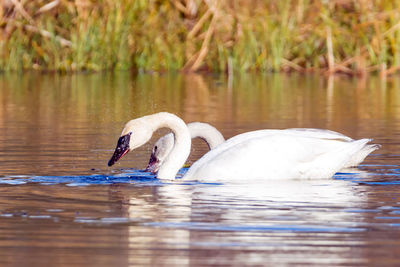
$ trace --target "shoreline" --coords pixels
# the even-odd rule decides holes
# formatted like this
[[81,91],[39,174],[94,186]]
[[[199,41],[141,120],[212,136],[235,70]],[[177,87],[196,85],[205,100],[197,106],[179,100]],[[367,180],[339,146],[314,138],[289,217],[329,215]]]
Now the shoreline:
[[362,77],[375,72],[383,77],[400,73],[400,3],[384,0],[372,4],[368,1],[332,1],[328,2],[296,0],[270,1],[193,1],[164,0],[155,2],[126,0],[114,1],[106,0],[100,4],[83,0],[74,2],[54,1],[42,4],[35,2],[4,1],[0,8],[0,71],[17,71],[34,70],[65,73],[128,70],[136,72],[195,72],[226,73],[257,72],[264,73],[277,72],[320,73],[324,75],[337,74]]

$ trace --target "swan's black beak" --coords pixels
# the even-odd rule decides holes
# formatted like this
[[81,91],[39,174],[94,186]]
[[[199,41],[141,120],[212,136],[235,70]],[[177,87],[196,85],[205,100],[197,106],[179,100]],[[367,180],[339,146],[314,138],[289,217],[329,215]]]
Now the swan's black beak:
[[108,163],[108,166],[111,166],[122,157],[127,153],[129,152],[129,147],[130,139],[132,132],[129,133],[119,138],[115,151]]
[[158,171],[158,161],[155,155],[152,153],[147,166],[145,170],[145,171],[154,173]]

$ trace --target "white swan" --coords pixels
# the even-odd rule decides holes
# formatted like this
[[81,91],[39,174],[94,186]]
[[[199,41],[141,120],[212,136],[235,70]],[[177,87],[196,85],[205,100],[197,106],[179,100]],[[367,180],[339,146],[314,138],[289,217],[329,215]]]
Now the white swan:
[[[184,179],[228,180],[237,179],[245,180],[254,179],[299,179],[330,178],[338,171],[344,167],[354,158],[359,158],[360,151],[371,152],[379,147],[379,145],[368,146],[367,144],[371,139],[350,140],[346,137],[341,138],[336,135],[329,137],[329,132],[323,131],[322,137],[320,130],[310,130],[289,129],[285,130],[259,130],[238,135],[226,141],[207,153],[203,157],[196,161],[184,176]],[[174,135],[174,147],[158,171],[157,177],[163,179],[174,179],[178,171],[186,160],[190,152],[191,140],[189,131],[183,120],[172,114],[163,112],[131,120],[125,125],[115,151],[108,164],[110,166],[128,152],[148,142],[153,132],[160,128],[167,127],[171,129]]]
[[[146,170],[152,172],[156,173],[172,149],[174,145],[174,135],[171,133],[165,135],[156,141],[153,147],[152,151]],[[187,124],[192,139],[196,138],[200,138],[204,140],[207,144],[210,150],[214,148],[225,141],[223,135],[214,127],[207,123],[196,122],[192,122]]]
[[[151,154],[146,171],[156,173],[161,165],[162,165],[165,159],[172,149],[174,142],[174,138],[172,133],[169,133],[156,141]],[[192,138],[201,138],[206,142],[210,150],[225,141],[221,133],[214,127],[206,123],[196,122],[186,124],[187,125]],[[262,134],[269,134],[278,133],[283,131],[292,133],[298,135],[302,135],[306,137],[322,138],[342,140],[344,142],[350,142],[355,141],[351,138],[335,131],[321,129],[303,128],[291,128],[284,130],[262,130]],[[350,158],[343,168],[353,167],[359,165],[365,158],[371,152],[378,148],[377,145],[368,145]],[[242,141],[246,139],[246,135],[249,139],[253,135],[248,134],[240,136]]]

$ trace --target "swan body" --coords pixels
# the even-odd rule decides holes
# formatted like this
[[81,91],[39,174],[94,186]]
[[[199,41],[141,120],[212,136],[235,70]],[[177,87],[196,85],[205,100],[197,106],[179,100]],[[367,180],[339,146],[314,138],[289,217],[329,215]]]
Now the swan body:
[[[209,151],[200,159],[193,164],[183,178],[186,179],[196,179],[201,180],[205,178],[216,180],[239,179],[255,180],[260,179],[270,180],[275,179],[307,179],[330,178],[337,172],[346,166],[353,156],[366,147],[370,139],[364,139],[347,142],[341,140],[326,138],[320,138],[313,136],[304,136],[295,131],[282,130],[274,132],[252,132],[241,135],[228,140],[213,150]],[[229,171],[224,167],[229,163]]]
[[[171,133],[165,135],[156,141],[152,149],[152,152],[147,166],[145,171],[157,172],[172,149],[174,145],[174,135]],[[200,138],[204,140],[207,144],[210,150],[214,148],[225,141],[223,135],[214,127],[207,123],[196,122],[192,122],[187,124],[192,140],[194,138]]]
[[[341,134],[325,130],[309,129],[288,129],[284,130],[260,130],[241,134],[231,138],[208,152],[204,156],[194,163],[182,179],[214,180],[285,179],[303,179],[330,178],[338,171],[350,163],[355,162],[377,149],[380,145],[368,145],[371,139],[354,140]],[[186,160],[190,152],[191,140],[188,128],[182,120],[173,114],[163,112],[147,116],[128,122],[123,130],[114,153],[108,164],[110,166],[129,151],[142,145],[150,139],[153,132],[162,127],[169,127],[174,135],[174,145],[158,172],[157,177],[163,179],[174,179],[178,171]]]
[[[331,144],[348,143],[355,141],[355,140],[347,136],[337,132],[329,130],[322,129],[306,128],[290,128],[281,130],[273,129],[258,130],[244,133],[230,138],[228,143],[223,146],[227,149],[237,144],[254,138],[265,137],[275,135],[288,134],[300,137],[306,137],[318,139],[323,139],[332,140]],[[380,145],[372,144],[374,145],[367,145],[354,154],[348,160],[344,165],[343,168],[347,168],[356,166],[360,164],[369,154],[380,147]]]

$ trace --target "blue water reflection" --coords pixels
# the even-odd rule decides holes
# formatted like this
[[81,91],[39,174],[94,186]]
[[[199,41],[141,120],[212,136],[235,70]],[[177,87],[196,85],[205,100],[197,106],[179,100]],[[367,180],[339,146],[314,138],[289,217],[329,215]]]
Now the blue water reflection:
[[[18,185],[28,183],[39,183],[45,185],[64,184],[68,186],[108,185],[122,183],[150,185],[162,185],[168,182],[157,179],[155,175],[149,172],[143,170],[131,169],[125,169],[116,174],[102,174],[67,176],[43,176],[21,175],[13,175],[0,177],[0,184]],[[348,172],[339,172],[334,175],[333,180],[340,180],[369,185],[396,185],[400,184],[400,169],[398,165],[360,165],[360,168],[352,168],[348,169]],[[178,173],[176,181],[185,184],[198,183],[195,181],[179,180],[186,172],[189,168],[182,168]],[[382,176],[382,181],[375,179],[380,176]],[[205,184],[222,184],[210,182]]]
[[77,186],[100,185],[106,185],[122,183],[135,183],[153,185],[160,185],[163,183],[160,180],[156,179],[154,175],[150,173],[139,170],[129,170],[129,172],[124,172],[119,174],[109,175],[95,174],[91,175],[75,176],[40,176],[18,175],[13,175],[4,177],[0,177],[0,183],[5,184],[16,185],[28,183],[39,183],[45,185],[64,184],[68,186]]

